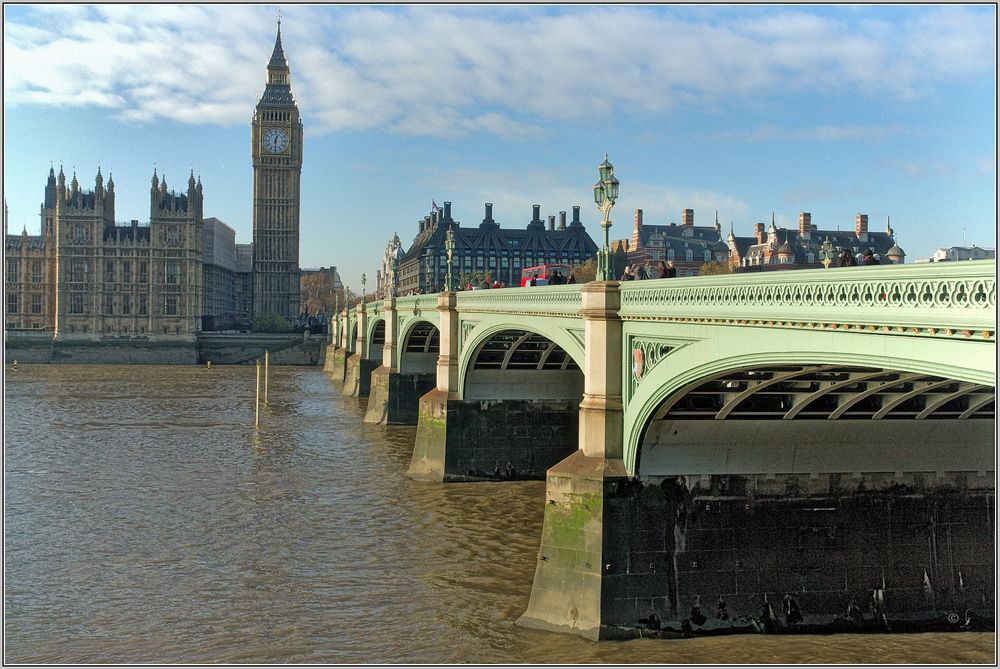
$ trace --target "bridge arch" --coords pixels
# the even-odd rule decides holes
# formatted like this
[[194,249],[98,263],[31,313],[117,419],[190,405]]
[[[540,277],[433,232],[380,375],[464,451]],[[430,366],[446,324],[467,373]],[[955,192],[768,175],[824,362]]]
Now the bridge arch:
[[428,320],[413,318],[403,325],[399,343],[399,374],[432,374],[436,372],[437,361],[440,353],[440,331],[436,324]]
[[385,341],[385,335],[386,325],[384,317],[371,320],[368,327],[366,350],[365,352],[367,359],[381,364],[383,356],[383,348]]
[[[961,366],[954,341],[936,348],[930,341],[917,348],[908,337],[884,337],[875,341],[873,335],[824,332],[780,332],[773,338],[756,336],[749,345],[736,333],[720,328],[712,337],[676,348],[680,355],[667,355],[654,369],[647,371],[634,391],[625,411],[624,458],[627,470],[639,475],[643,442],[652,421],[664,418],[680,397],[707,394],[702,386],[716,381],[740,383],[739,374],[758,370],[771,376],[767,383],[781,383],[783,379],[772,379],[776,375],[789,375],[783,380],[835,384],[864,384],[856,401],[830,408],[821,420],[857,418],[904,419],[930,419],[923,428],[940,417],[959,418],[963,412],[948,411],[964,398],[975,406],[965,419],[993,411],[988,395],[995,394],[995,383],[989,370]],[[817,407],[829,401],[838,388],[817,388],[811,400],[807,391],[791,406],[773,408],[767,420],[779,418],[789,430],[789,420],[821,417]],[[720,431],[724,420],[748,420],[735,391],[729,398],[734,402],[718,407],[711,419]],[[909,389],[894,395],[887,406],[880,406],[865,414],[875,398],[889,396],[893,387]],[[752,401],[752,390],[742,399]],[[890,385],[886,391],[880,390],[882,384]],[[906,412],[919,404],[920,410]]]
[[463,342],[459,372],[459,397],[466,400],[481,399],[496,399],[581,400],[583,393],[583,348],[577,340],[561,328],[537,328],[522,324],[499,323],[477,327],[470,332],[467,341]]

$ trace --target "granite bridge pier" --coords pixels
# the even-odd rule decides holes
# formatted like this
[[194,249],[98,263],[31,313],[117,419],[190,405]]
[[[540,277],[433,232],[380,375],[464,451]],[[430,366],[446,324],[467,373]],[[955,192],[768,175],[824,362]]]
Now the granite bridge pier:
[[995,261],[847,268],[442,293],[360,304],[338,315],[324,367],[350,396],[369,396],[365,422],[418,425],[409,475],[435,481],[546,479],[544,521],[533,588],[520,624],[599,638],[646,635],[692,635],[756,629],[767,631],[964,627],[995,619],[995,406],[996,358]]

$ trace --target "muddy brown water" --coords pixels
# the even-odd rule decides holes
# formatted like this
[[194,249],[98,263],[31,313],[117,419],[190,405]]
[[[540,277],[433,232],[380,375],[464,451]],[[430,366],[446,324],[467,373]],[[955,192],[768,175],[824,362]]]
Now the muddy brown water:
[[362,425],[365,400],[343,398],[325,373],[315,368],[273,367],[259,431],[253,428],[254,367],[203,367],[23,365],[5,370],[5,660],[20,663],[454,663],[995,663],[994,633],[881,634],[809,636],[746,635],[711,638],[601,642],[517,627],[513,622],[525,610],[533,578],[543,510],[544,482],[426,484],[406,478],[415,429]]

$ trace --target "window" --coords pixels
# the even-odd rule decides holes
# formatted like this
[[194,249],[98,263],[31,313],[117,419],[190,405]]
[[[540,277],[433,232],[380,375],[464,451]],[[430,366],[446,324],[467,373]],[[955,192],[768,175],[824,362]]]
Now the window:
[[19,309],[18,297],[19,297],[17,293],[9,293],[7,297],[7,313],[12,314],[18,313]]
[[131,283],[131,261],[125,260],[122,264],[122,279],[123,283]]
[[177,225],[172,225],[167,227],[165,237],[167,246],[178,246],[180,243],[180,231]]
[[104,313],[110,315],[114,313],[114,298],[113,294],[107,293],[104,296]]
[[166,295],[165,298],[164,314],[168,316],[178,316],[178,299],[177,295]]
[[86,265],[84,260],[77,260],[72,260],[70,268],[70,282],[74,282],[78,283],[86,281]]
[[36,315],[42,313],[42,294],[32,294],[31,299],[31,313]]
[[709,262],[713,259],[712,258],[710,250],[706,249],[704,252],[704,260],[705,262]]
[[18,279],[18,260],[13,258],[8,261],[7,270],[7,283],[17,283]]
[[72,235],[72,240],[76,242],[81,243],[87,241],[88,237],[88,233],[87,229],[84,225],[80,224],[76,224],[73,228]]
[[78,315],[84,313],[84,293],[72,293],[70,296],[69,313]]
[[811,263],[810,264],[815,262],[815,257],[814,253],[810,252],[808,253],[807,254],[807,263]]
[[38,284],[42,282],[42,262],[38,260],[33,260],[31,267],[32,283]]
[[131,315],[131,296],[127,294],[123,294],[121,302],[121,313],[124,315]]
[[104,281],[107,282],[114,282],[114,261],[108,259],[105,266]]
[[675,258],[675,253],[673,249],[669,249],[667,252],[667,259],[670,260],[674,260]]
[[144,284],[148,282],[148,261],[140,261],[139,266],[138,283]]
[[143,294],[138,296],[138,315],[148,315],[147,295]]
[[685,252],[685,260],[689,262],[693,261],[693,250],[688,248]]
[[167,261],[165,268],[165,282],[168,284],[178,284],[180,276],[180,267],[178,261]]

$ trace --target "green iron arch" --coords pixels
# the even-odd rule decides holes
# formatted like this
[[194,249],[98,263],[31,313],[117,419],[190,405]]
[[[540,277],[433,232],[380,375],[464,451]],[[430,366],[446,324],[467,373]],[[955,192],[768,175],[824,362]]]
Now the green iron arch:
[[[828,338],[829,347],[817,346],[813,340],[813,350],[804,350],[793,344],[786,350],[776,350],[773,345],[755,350],[750,348],[723,356],[715,357],[726,345],[711,339],[691,343],[676,349],[642,379],[625,410],[624,423],[623,458],[629,472],[636,473],[643,438],[650,423],[666,402],[691,391],[707,380],[719,378],[731,372],[792,366],[811,366],[819,368],[847,367],[869,371],[857,373],[872,375],[873,383],[882,383],[877,375],[892,373],[914,377],[900,381],[923,383],[921,379],[933,377],[940,381],[926,380],[927,384],[939,383],[944,393],[935,399],[942,402],[941,407],[949,401],[944,397],[949,393],[982,395],[982,388],[995,388],[995,375],[985,374],[983,370],[964,368],[938,360],[920,360],[906,355],[907,349],[904,342],[899,355],[890,355],[890,346],[876,353],[860,345],[863,336],[845,334],[838,338]],[[844,411],[828,418],[835,419],[846,416]],[[804,407],[788,407],[800,413]],[[949,387],[958,383],[962,387]]]
[[[530,320],[526,323],[507,323],[477,324],[468,334],[468,338],[462,342],[461,357],[459,367],[459,397],[466,398],[466,386],[468,378],[485,346],[499,336],[504,336],[510,345],[509,351],[505,359],[496,359],[496,369],[506,370],[510,367],[515,351],[530,347],[535,349],[536,369],[547,369],[578,370],[582,380],[583,349],[580,342],[562,328],[533,328]],[[551,344],[543,349],[536,345],[542,340]],[[525,369],[531,369],[530,361],[520,366]]]

